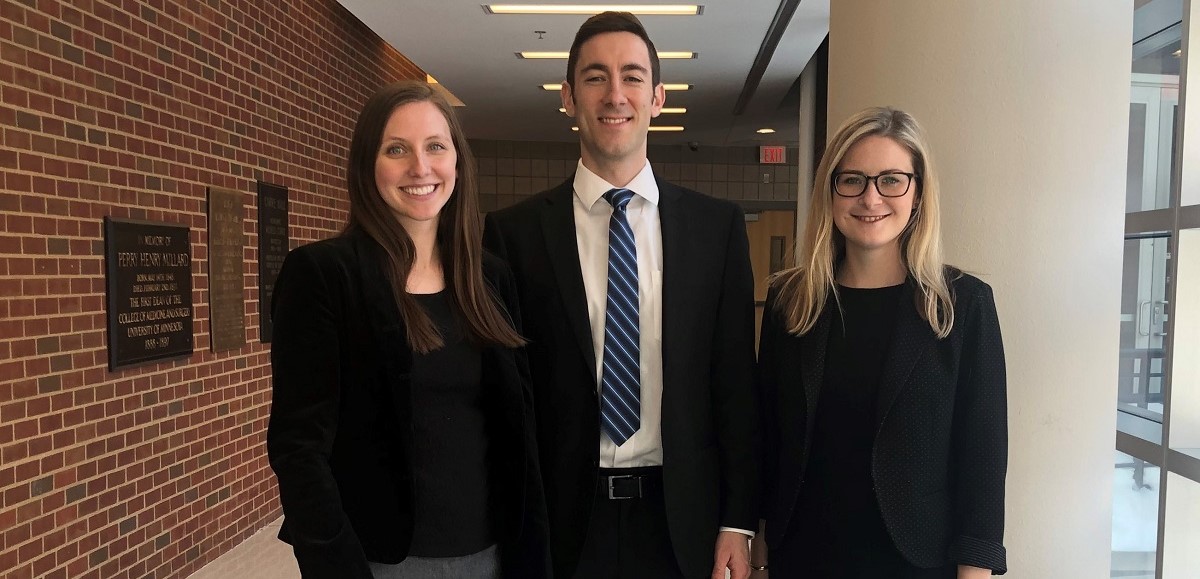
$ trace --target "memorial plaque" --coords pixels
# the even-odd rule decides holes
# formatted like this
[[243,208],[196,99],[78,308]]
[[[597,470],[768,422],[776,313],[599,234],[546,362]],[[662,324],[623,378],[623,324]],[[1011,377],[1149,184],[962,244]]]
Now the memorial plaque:
[[258,180],[258,246],[260,335],[260,341],[265,343],[271,341],[273,327],[270,310],[274,284],[289,249],[289,236],[288,229],[289,221],[288,188]]
[[193,313],[189,227],[164,223],[116,219],[105,217],[105,243],[109,370],[156,360],[190,355],[193,351]]
[[243,210],[242,193],[234,190],[208,187],[208,251],[209,299],[211,350],[216,352],[240,348],[245,344],[245,316],[243,270],[244,259]]

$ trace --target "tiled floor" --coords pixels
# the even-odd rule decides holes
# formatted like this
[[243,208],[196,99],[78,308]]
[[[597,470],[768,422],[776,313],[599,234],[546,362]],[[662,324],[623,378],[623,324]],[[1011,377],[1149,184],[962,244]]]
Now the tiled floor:
[[191,575],[188,579],[300,579],[300,574],[290,546],[276,539],[282,518],[269,524],[264,528],[233,549]]

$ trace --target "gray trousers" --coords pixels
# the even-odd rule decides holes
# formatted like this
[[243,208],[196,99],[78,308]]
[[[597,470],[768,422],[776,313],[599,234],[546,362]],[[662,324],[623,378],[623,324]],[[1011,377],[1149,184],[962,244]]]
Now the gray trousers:
[[495,544],[479,552],[461,557],[433,558],[426,558],[410,556],[397,565],[370,562],[370,567],[375,579],[501,579],[498,548]]

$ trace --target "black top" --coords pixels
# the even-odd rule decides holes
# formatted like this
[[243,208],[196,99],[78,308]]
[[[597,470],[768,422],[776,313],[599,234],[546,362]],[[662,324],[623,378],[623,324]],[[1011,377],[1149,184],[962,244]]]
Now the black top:
[[800,542],[808,550],[814,566],[812,577],[874,578],[879,577],[918,579],[945,577],[944,571],[915,568],[903,558],[885,528],[875,493],[871,468],[880,380],[892,341],[903,285],[868,290],[838,286],[842,315],[833,317],[829,333],[823,383],[817,407],[810,457],[797,507]]
[[444,339],[444,347],[423,355],[414,352],[412,372],[415,516],[410,554],[422,557],[456,557],[478,552],[495,543],[490,527],[487,420],[481,377],[481,350],[464,336],[461,325],[452,311],[447,291],[434,294],[413,294],[420,306],[428,313]]

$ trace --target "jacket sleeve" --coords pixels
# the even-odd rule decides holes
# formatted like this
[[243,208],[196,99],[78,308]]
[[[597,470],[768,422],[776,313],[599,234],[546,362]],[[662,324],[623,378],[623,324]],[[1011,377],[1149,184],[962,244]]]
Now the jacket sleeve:
[[974,295],[965,319],[959,320],[965,332],[956,398],[952,438],[955,530],[948,554],[950,562],[990,569],[997,575],[1006,573],[1006,555],[1003,543],[1005,479],[1008,453],[1005,361],[997,313],[990,287],[980,284],[983,288]]
[[372,578],[371,573],[361,545],[342,509],[338,489],[328,461],[338,427],[340,388],[338,310],[330,283],[308,252],[302,248],[289,253],[277,279],[272,306],[272,316],[275,327],[271,352],[273,378],[272,405],[267,434],[267,448],[270,463],[277,476],[285,521],[281,534],[292,545],[302,576],[306,579]]
[[753,281],[745,223],[741,210],[735,207],[730,211],[721,292],[716,311],[716,338],[713,343],[711,376],[721,473],[721,495],[720,522],[722,527],[753,530],[758,526],[757,482],[758,435],[756,431],[757,407],[753,383],[754,361],[754,316]]

